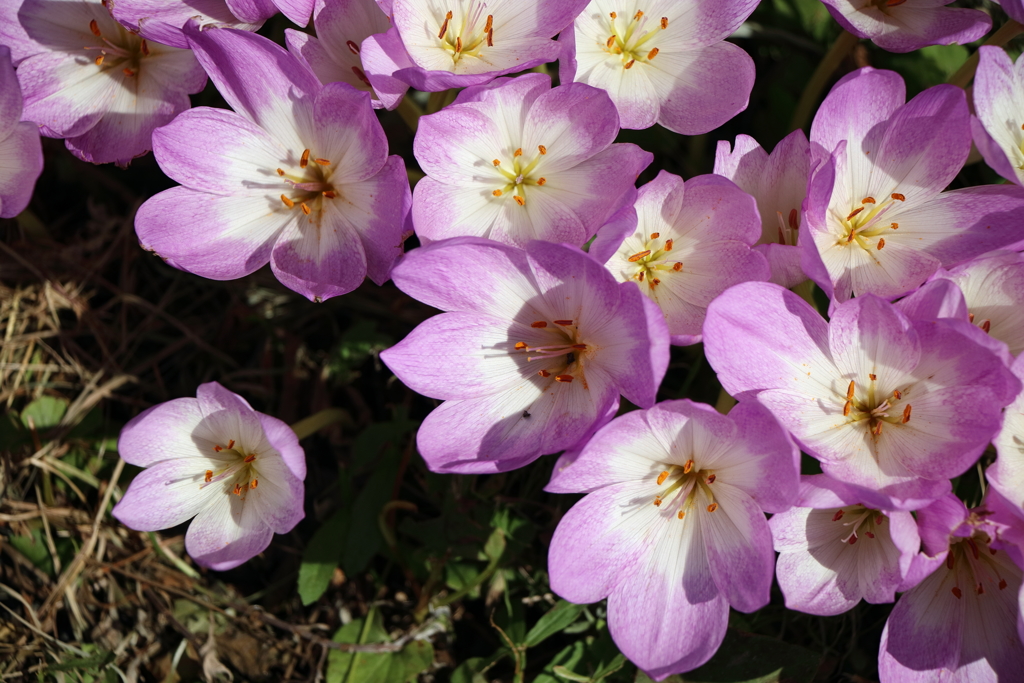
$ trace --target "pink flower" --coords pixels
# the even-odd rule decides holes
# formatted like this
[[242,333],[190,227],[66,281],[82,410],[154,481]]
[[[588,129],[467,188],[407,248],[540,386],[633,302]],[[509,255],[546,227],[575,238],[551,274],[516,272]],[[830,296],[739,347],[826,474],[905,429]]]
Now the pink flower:
[[303,483],[306,473],[304,453],[294,432],[279,419],[254,411],[246,401],[215,382],[199,385],[196,398],[180,398],[150,408],[133,419],[120,433],[118,452],[127,463],[146,468],[133,481],[112,514],[124,524],[136,530],[151,531],[177,526],[194,517],[185,537],[186,550],[201,565],[220,571],[236,567],[267,548],[274,533],[288,533],[303,517]]
[[0,157],[5,161],[0,166],[0,218],[11,218],[23,211],[31,199],[35,184],[43,168],[43,158],[38,129],[32,122],[22,121],[22,95],[8,48],[0,45]]
[[894,52],[910,52],[929,45],[967,44],[981,38],[991,27],[991,20],[986,13],[976,10],[944,7],[954,0],[822,0],[833,17],[847,30],[857,36],[870,39],[881,48]]
[[974,99],[977,115],[971,119],[973,137],[978,148],[988,165],[1006,179],[1024,186],[1024,59],[1017,58],[1016,65],[1002,48],[991,46],[982,46],[979,50],[979,60],[974,83]]

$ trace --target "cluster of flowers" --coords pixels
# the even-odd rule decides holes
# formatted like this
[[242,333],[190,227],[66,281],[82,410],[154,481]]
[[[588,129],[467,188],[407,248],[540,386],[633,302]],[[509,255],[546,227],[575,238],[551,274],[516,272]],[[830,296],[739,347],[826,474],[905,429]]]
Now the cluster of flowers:
[[[722,643],[730,607],[749,612],[766,605],[774,574],[791,608],[825,616],[900,597],[883,635],[879,665],[883,681],[1012,679],[1024,665],[1024,620],[1018,607],[1024,555],[1024,152],[1024,66],[997,47],[981,47],[971,116],[963,89],[937,85],[906,102],[904,82],[893,72],[864,68],[843,77],[817,112],[808,138],[798,129],[769,154],[750,136],[719,143],[714,174],[685,180],[664,171],[637,191],[634,183],[653,155],[615,139],[620,129],[660,125],[687,135],[710,132],[746,107],[754,76],[752,59],[725,39],[752,13],[755,0],[76,0],[15,0],[0,7],[0,217],[24,210],[42,165],[38,134],[65,139],[68,150],[88,161],[125,163],[148,150],[178,186],[148,199],[135,218],[140,243],[174,266],[211,279],[241,278],[269,263],[281,283],[315,302],[350,292],[368,276],[441,310],[381,357],[411,389],[444,402],[421,424],[417,447],[431,470],[462,473],[500,473],[562,451],[548,491],[588,494],[561,520],[550,547],[552,589],[576,603],[608,599],[609,629],[622,651],[656,680],[702,665]],[[118,446],[125,460],[144,467],[114,513],[134,529],[164,529],[194,517],[185,546],[198,563],[220,570],[240,565],[301,520],[305,458],[292,430],[215,383],[199,386],[197,397],[154,406],[125,427]],[[992,28],[988,15],[933,0],[822,0],[846,30],[892,51],[975,40]],[[687,400],[655,403],[671,346],[701,342],[724,388],[740,402],[727,416]],[[425,92],[461,88],[452,105],[420,118],[413,152],[426,175],[411,193],[404,161],[392,155],[373,109],[400,107],[410,86]],[[993,439],[999,456],[984,474],[989,496],[972,511],[951,494],[951,480],[973,469]],[[966,162],[973,142],[1007,184],[943,191]],[[288,30],[287,50],[252,32],[278,10],[300,26],[312,19],[318,36]],[[790,289],[810,278],[831,300],[828,320]],[[209,77],[234,111],[188,106]],[[561,86],[539,73],[506,77],[558,59]],[[823,474],[800,477],[800,450],[819,460]],[[1002,0],[1008,14],[1024,21],[1022,0]],[[404,240],[414,232],[423,246],[402,256]],[[641,409],[617,417],[622,396]]]

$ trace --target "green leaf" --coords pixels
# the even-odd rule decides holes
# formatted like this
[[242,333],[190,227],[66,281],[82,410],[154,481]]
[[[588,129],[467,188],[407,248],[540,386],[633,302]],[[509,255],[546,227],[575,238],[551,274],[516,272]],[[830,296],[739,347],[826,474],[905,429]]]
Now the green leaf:
[[69,671],[79,669],[93,669],[96,673],[114,660],[114,653],[109,651],[102,651],[97,654],[86,658],[79,658],[66,660],[46,667],[46,671]]
[[[810,650],[769,637],[742,633],[730,628],[718,652],[703,666],[693,671],[665,679],[662,683],[811,683],[817,673],[821,657]],[[638,670],[634,683],[651,683],[651,679]]]
[[488,658],[478,657],[467,659],[454,670],[450,679],[450,683],[489,683],[483,672],[489,667],[494,658]]
[[316,532],[305,549],[298,577],[298,592],[304,606],[317,601],[326,590],[341,559],[343,546],[341,540],[346,537],[351,519],[351,510],[343,505]]
[[565,600],[560,600],[553,608],[543,615],[527,634],[525,644],[529,647],[534,647],[549,637],[559,632],[576,621],[580,614],[584,610],[586,605],[573,604]]
[[42,529],[33,529],[30,536],[11,536],[8,540],[13,547],[30,561],[39,569],[50,576],[54,576],[54,569],[52,559],[43,536]]
[[[355,653],[332,650],[328,653],[326,676],[327,683],[409,683],[416,680],[420,674],[432,665],[434,657],[433,647],[427,640],[413,640],[398,652],[378,653]],[[354,620],[344,626],[335,634],[333,641],[343,643],[383,643],[390,642],[379,612],[373,609],[368,620]]]
[[506,548],[506,540],[505,533],[500,529],[494,529],[487,540],[484,546],[483,551],[486,558],[492,561],[498,561]]
[[575,679],[570,676],[581,676],[575,673],[576,669],[580,668],[580,664],[585,655],[586,646],[582,640],[577,640],[564,648],[546,665],[541,673],[534,679],[533,683],[562,683],[566,680],[575,680],[590,681],[589,677],[584,676],[579,679]]
[[592,678],[575,673],[564,666],[561,665],[553,667],[553,673],[560,678],[563,679],[580,683],[592,683]]
[[68,404],[67,400],[44,395],[31,402],[22,410],[21,417],[22,423],[29,428],[30,417],[36,430],[44,430],[58,425],[67,410]]

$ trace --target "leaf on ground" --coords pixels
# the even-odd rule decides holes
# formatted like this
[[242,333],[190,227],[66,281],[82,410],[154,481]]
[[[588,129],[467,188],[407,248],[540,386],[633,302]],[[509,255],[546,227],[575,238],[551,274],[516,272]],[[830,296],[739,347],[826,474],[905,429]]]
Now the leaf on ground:
[[[419,674],[431,667],[434,657],[433,647],[428,640],[415,640],[408,643],[398,652],[378,653],[354,653],[331,650],[328,655],[326,674],[326,683],[409,683],[418,679]],[[373,610],[368,624],[362,619],[354,620],[337,631],[333,640],[342,643],[385,643],[390,641],[379,613]]]
[[44,395],[32,401],[22,410],[21,417],[22,422],[26,427],[30,427],[30,419],[36,430],[44,430],[58,425],[67,410],[68,400]]
[[336,511],[316,532],[305,549],[298,577],[298,592],[304,606],[317,601],[328,587],[336,568],[341,560],[343,547],[342,540],[347,536],[351,519],[351,511],[346,505]]
[[571,603],[561,599],[553,608],[543,615],[527,634],[525,644],[530,647],[534,647],[549,637],[561,631],[575,621],[586,606]]

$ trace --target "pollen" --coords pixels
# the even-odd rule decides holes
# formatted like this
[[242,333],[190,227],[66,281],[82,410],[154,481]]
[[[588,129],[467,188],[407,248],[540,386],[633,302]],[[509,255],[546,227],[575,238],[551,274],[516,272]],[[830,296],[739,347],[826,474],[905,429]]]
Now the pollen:
[[502,196],[503,193],[501,189],[497,189],[492,192],[492,196],[498,197]]
[[545,321],[536,321],[532,323],[531,322],[531,327],[534,328],[546,328],[547,326],[547,322]]
[[685,517],[685,513],[682,509],[677,512],[677,519],[681,520]]
[[101,32],[95,19],[90,21],[89,26],[90,30],[95,36],[99,37],[101,36]]
[[872,381],[876,381],[877,378],[875,374],[871,373],[870,375],[869,373],[869,379]]
[[709,513],[713,513],[717,510],[719,506],[718,506],[717,502],[714,502],[709,505],[706,508]]
[[673,248],[674,244],[674,240],[673,239],[669,239],[665,241],[664,251],[671,251]]
[[852,379],[849,384],[847,389],[846,396],[847,400],[852,400],[855,394],[855,383]]
[[258,479],[253,479],[250,483],[249,489],[256,489],[258,486]]
[[492,162],[493,165],[497,167],[498,165],[499,167],[501,163],[500,160],[496,159],[495,158]]
[[848,215],[846,220],[850,220],[860,213],[864,210],[864,206],[862,206],[855,209]]
[[519,195],[514,195],[514,199],[516,203],[520,206],[524,206],[526,202],[525,203],[525,198]]
[[302,212],[307,216],[311,214],[311,210],[307,204],[303,202],[303,203],[300,204]]
[[242,486],[240,484],[236,484],[234,488],[233,493],[235,495],[240,495],[242,490]]
[[632,59],[624,65],[624,69],[629,69],[634,65],[635,61],[635,60]]
[[884,238],[879,238],[878,243],[877,241],[876,249],[879,250],[883,249],[885,245],[885,241]]
[[872,197],[867,197],[863,199],[862,199],[861,203],[864,204],[875,204],[876,202],[874,198]]
[[564,326],[569,326],[573,324],[573,320],[569,319],[571,320],[553,320],[554,324]]
[[448,11],[446,15],[437,37],[440,39],[443,39],[447,31],[449,23],[453,16],[452,11]]
[[906,199],[904,195],[900,193],[892,193],[890,197],[894,200],[903,202]]
[[910,420],[912,409],[912,405],[908,404],[903,411],[901,422],[904,424],[908,423]]
[[125,67],[122,71],[123,74],[127,77],[131,77],[135,76],[136,72],[132,69],[128,67]]
[[517,148],[514,153],[513,155],[514,157],[518,157],[522,156],[523,152],[522,148]]
[[94,63],[98,66],[102,65],[103,62],[105,57],[102,53],[94,60]]
[[650,234],[650,239],[657,239],[660,237],[660,233],[658,232],[654,232]]
[[635,21],[639,21],[643,16],[643,12],[638,10],[634,18]]
[[547,150],[546,146],[542,145],[538,145],[538,150],[541,155],[545,155],[547,154]]
[[310,150],[305,148],[301,155],[300,160],[300,168],[307,168],[310,155]]
[[279,176],[283,176],[285,175],[285,171],[282,169],[281,168],[277,168],[276,171]]
[[555,376],[555,381],[563,383],[571,383],[575,377],[569,374],[561,374]]
[[255,461],[256,457],[257,457],[255,453],[252,453],[248,455],[243,459],[243,462],[248,463]]
[[540,177],[537,181],[537,185],[539,186],[543,186],[546,182],[546,178],[542,177]]
[[662,17],[660,21],[661,28],[664,29],[662,30],[667,29],[669,21],[667,17]]
[[295,202],[286,196],[287,195],[281,194],[280,198],[284,205],[289,209],[294,208]]
[[659,475],[657,479],[657,485],[662,485],[669,476],[670,472],[666,470],[667,471],[662,471]]
[[687,474],[691,472],[694,466],[694,462],[692,459],[688,459],[684,465],[683,470],[684,474]]
[[628,262],[636,262],[647,256],[651,254],[651,250],[645,250],[634,254],[628,258]]
[[550,372],[546,370],[540,370],[538,373],[539,376],[546,378],[550,376]]
[[847,400],[844,405],[843,409],[843,413],[844,417],[849,416],[852,410],[853,404],[852,400]]
[[613,18],[613,20],[617,18],[617,13],[615,12],[611,12],[609,15],[612,20]]
[[895,230],[899,228],[899,224],[897,222],[893,222],[890,226],[891,229]]
[[211,482],[213,477],[213,471],[211,470],[206,470],[204,478],[204,481],[207,483]]
[[514,346],[515,350],[526,350],[528,347],[526,343],[521,341],[520,342],[516,342]]
[[644,282],[645,272],[641,270],[635,276],[635,278],[640,282]]
[[659,48],[654,48],[648,53],[647,58],[648,60],[652,60],[659,52]]
[[683,263],[681,262],[676,262],[672,267],[673,271],[677,271],[676,272],[680,271],[683,267]]
[[663,503],[662,502],[661,498],[657,497],[653,500],[653,504],[657,507],[661,507],[659,506]]
[[321,158],[315,158],[314,161],[319,165],[325,166],[329,166],[331,163],[329,160]]

